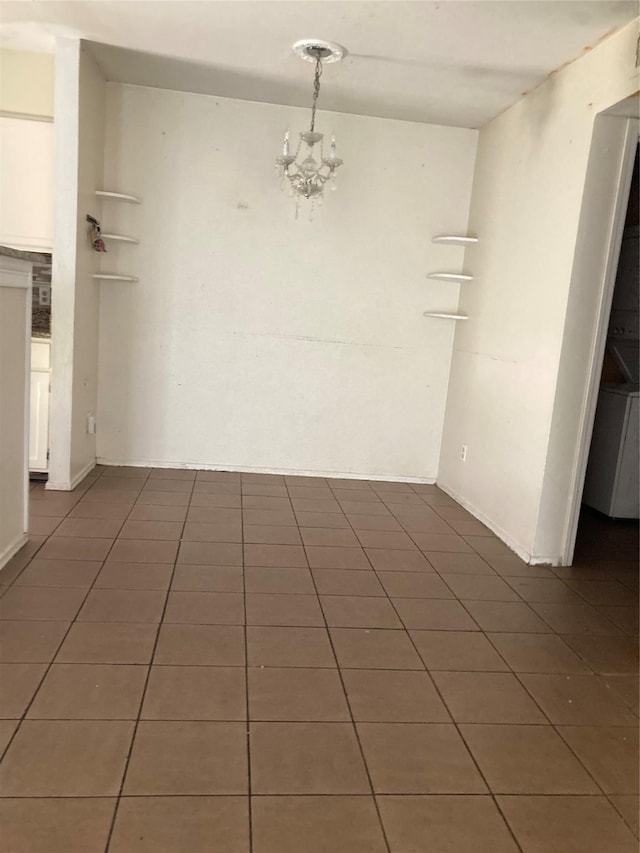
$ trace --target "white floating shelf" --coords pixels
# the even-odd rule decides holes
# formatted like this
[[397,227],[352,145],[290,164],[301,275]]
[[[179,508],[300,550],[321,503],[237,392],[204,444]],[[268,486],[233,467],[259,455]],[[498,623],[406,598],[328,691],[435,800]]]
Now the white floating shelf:
[[139,240],[135,238],[123,235],[114,234],[108,233],[102,233],[101,236],[104,239],[125,242],[135,244],[139,244]]
[[123,201],[131,203],[140,204],[142,200],[140,198],[133,195],[101,190],[96,190],[96,196],[110,199]]
[[438,243],[458,245],[466,245],[478,243],[478,238],[474,237],[450,235],[439,235],[432,238],[432,243]]
[[427,274],[427,278],[449,281],[465,282],[473,280],[473,276],[471,275],[459,273],[436,272]]
[[428,312],[424,312],[422,316],[427,317],[438,318],[445,319],[462,320],[466,320],[469,318],[465,315],[450,313]]
[[128,282],[137,282],[139,278],[131,276],[114,274],[93,274],[91,278],[99,280],[123,281]]

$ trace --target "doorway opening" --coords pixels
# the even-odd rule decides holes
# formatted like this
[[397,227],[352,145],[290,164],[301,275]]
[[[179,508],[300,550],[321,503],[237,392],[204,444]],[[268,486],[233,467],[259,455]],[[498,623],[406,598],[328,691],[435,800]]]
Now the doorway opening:
[[592,437],[589,453],[574,555],[574,566],[591,565],[605,561],[608,565],[637,563],[639,544],[639,384],[640,347],[639,306],[640,279],[639,264],[640,200],[640,146],[637,146],[609,320]]

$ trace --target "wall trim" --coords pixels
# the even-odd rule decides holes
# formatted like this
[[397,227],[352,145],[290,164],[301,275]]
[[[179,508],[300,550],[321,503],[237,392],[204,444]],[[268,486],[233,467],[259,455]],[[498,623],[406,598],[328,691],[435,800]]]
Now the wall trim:
[[211,464],[187,462],[172,462],[153,460],[139,461],[106,459],[98,456],[96,463],[108,467],[126,467],[157,468],[249,473],[285,475],[294,476],[305,476],[360,480],[368,480],[380,482],[397,482],[421,484],[435,484],[435,478],[425,478],[386,474],[375,474],[304,469],[295,469],[272,467],[263,467],[241,466],[229,464]]
[[60,491],[71,491],[76,488],[79,484],[96,466],[96,460],[92,460],[84,466],[79,473],[74,476],[70,481],[54,481],[48,480],[45,486],[45,490]]
[[540,565],[557,566],[562,564],[560,555],[545,557],[533,557],[529,551],[518,543],[507,533],[454,489],[445,483],[437,481],[438,487],[474,516],[478,520],[487,527],[519,557],[530,565]]
[[28,540],[28,533],[21,533],[13,542],[4,548],[0,555],[0,570],[5,567],[8,562],[24,547]]

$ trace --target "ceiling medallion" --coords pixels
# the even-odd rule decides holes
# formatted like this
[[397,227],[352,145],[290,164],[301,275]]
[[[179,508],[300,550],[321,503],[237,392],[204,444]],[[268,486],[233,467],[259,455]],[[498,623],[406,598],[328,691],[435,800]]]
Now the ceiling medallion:
[[[335,134],[331,136],[329,156],[325,156],[323,144],[324,135],[315,130],[316,108],[319,95],[323,64],[333,63],[341,60],[346,52],[344,48],[334,43],[316,39],[305,39],[294,43],[293,50],[301,59],[315,63],[310,129],[299,133],[299,140],[293,155],[290,148],[289,129],[285,132],[282,153],[275,161],[283,183],[286,177],[292,194],[296,197],[297,203],[300,198],[311,199],[312,205],[316,199],[322,202],[325,185],[329,182],[331,189],[335,189],[336,170],[343,162],[337,155]],[[298,211],[296,203],[296,216]]]

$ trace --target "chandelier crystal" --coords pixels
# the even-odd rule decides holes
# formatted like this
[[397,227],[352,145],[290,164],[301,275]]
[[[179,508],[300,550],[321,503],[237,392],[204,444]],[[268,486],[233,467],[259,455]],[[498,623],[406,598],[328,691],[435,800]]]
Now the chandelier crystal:
[[333,190],[335,188],[336,169],[344,162],[337,155],[335,134],[331,136],[328,156],[325,156],[323,141],[325,135],[315,130],[316,108],[319,95],[323,62],[337,62],[344,56],[344,49],[337,45],[317,40],[304,40],[295,44],[294,49],[299,56],[315,63],[313,95],[310,127],[308,131],[300,132],[295,152],[291,153],[289,129],[285,133],[282,154],[275,160],[283,182],[286,177],[293,195],[297,198],[316,199],[322,201],[325,186],[328,182]]

